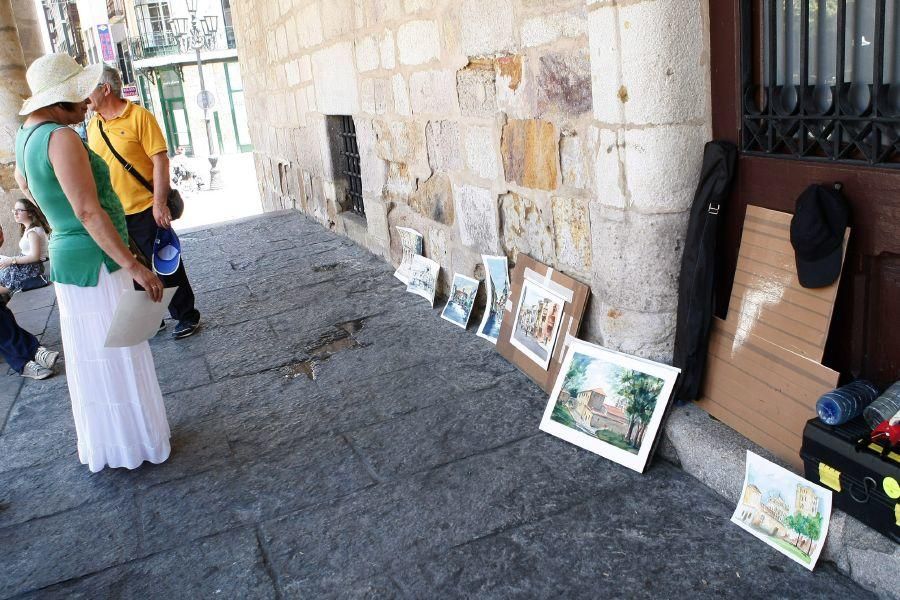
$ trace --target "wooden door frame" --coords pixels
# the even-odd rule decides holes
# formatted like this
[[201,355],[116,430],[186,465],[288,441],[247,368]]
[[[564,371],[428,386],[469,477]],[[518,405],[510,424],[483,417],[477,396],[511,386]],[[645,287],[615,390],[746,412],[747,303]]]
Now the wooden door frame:
[[[897,196],[900,192],[900,170],[838,163],[832,164],[798,160],[787,157],[743,155],[739,159],[736,180],[720,232],[716,313],[723,318],[727,310],[747,204],[753,204],[780,211],[793,212],[796,199],[810,183],[841,182],[845,195],[854,207],[853,228],[824,362],[841,371],[844,376],[869,376],[865,353],[872,343],[883,346],[879,336],[890,336],[889,323],[883,323],[884,330],[880,330],[877,315],[871,323],[869,310],[874,310],[878,291],[866,290],[864,283],[873,271],[872,257],[900,254],[900,224],[893,228],[877,227],[876,223],[900,223]],[[741,0],[710,0],[709,5],[712,126],[714,139],[731,141],[741,148],[742,98],[741,81]],[[881,385],[891,382],[882,378]]]

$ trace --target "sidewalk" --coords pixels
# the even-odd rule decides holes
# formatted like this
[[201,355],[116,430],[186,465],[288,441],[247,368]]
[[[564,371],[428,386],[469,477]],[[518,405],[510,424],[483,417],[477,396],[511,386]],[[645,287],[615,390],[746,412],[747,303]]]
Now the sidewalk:
[[[874,597],[823,563],[811,574],[728,522],[734,507],[680,469],[658,458],[642,476],[538,431],[546,395],[498,355],[489,343],[444,321],[421,298],[406,293],[387,263],[292,211],[183,234],[184,253],[205,325],[198,335],[178,342],[161,335],[151,342],[173,434],[173,456],[163,465],[90,474],[78,461],[64,376],[38,382],[0,377],[0,598],[31,592],[34,597],[47,597],[402,598],[656,598]],[[45,344],[59,347],[58,315],[48,304],[41,332]]]

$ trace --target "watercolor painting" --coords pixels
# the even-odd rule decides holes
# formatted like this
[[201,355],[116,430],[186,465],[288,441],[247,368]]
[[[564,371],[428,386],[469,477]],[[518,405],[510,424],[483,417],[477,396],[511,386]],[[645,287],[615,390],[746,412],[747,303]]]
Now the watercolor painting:
[[606,349],[580,340],[574,340],[569,346],[540,426],[542,430],[640,472],[644,470],[651,453],[677,377],[679,369]]
[[480,281],[457,273],[454,276],[449,297],[446,305],[441,314],[442,318],[455,324],[464,329],[466,328],[473,308],[476,296],[480,285]]
[[793,473],[753,453],[747,451],[745,478],[740,499],[731,521],[775,549],[812,571],[823,548],[830,521],[832,505],[832,492]]
[[552,357],[558,331],[562,321],[562,315],[565,301],[542,286],[526,279],[523,283],[519,304],[516,310],[510,343],[546,371]]
[[405,284],[409,284],[409,273],[414,255],[422,255],[424,247],[424,238],[420,233],[410,228],[402,227],[396,227],[398,234],[402,250],[402,255],[401,262],[394,274],[395,277]]
[[409,280],[407,286],[407,291],[420,296],[428,300],[433,307],[434,299],[436,290],[437,280],[440,268],[439,263],[419,255],[414,255],[409,270]]
[[499,336],[506,304],[509,298],[511,291],[508,268],[508,260],[506,256],[496,256],[482,255],[486,275],[485,279],[487,296],[485,313],[477,332],[478,336],[486,339],[495,345]]

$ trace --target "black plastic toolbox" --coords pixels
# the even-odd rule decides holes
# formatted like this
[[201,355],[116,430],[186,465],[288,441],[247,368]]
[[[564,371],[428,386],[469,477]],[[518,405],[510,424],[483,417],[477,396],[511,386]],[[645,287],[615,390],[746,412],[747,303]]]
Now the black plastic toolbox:
[[833,491],[833,505],[882,533],[893,541],[900,543],[900,448],[884,453],[884,447],[876,444],[865,444],[858,446],[859,440],[868,438],[869,429],[863,418],[859,417],[842,426],[828,426],[817,418],[808,421],[804,429],[801,451],[806,478]]

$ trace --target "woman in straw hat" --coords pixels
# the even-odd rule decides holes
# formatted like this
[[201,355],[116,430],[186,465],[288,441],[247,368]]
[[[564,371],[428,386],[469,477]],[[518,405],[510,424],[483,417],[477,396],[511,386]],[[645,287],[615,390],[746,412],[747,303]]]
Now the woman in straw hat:
[[98,84],[103,64],[83,68],[66,54],[52,54],[38,58],[25,74],[33,95],[24,102],[20,115],[28,115],[16,138],[16,178],[23,191],[35,200],[54,230],[49,246],[51,265],[49,277],[55,283],[68,382],[77,434],[79,459],[94,473],[106,466],[136,468],[144,461],[162,463],[170,455],[169,428],[152,357],[147,342],[129,348],[105,348],[105,338],[120,296],[136,282],[157,302],[162,298],[163,287],[160,280],[130,253],[124,211],[111,185],[107,166],[101,158],[90,152],[74,130],[66,126],[83,121],[91,93]]

